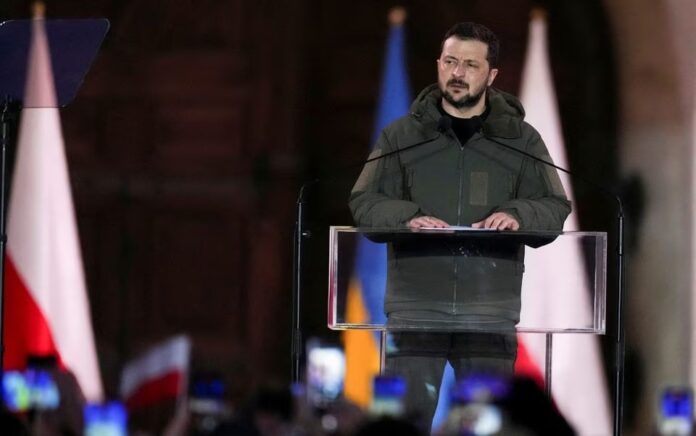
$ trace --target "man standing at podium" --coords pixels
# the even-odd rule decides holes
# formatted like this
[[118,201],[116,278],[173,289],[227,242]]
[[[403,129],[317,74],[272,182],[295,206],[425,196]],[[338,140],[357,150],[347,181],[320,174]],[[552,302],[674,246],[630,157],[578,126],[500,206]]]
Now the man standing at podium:
[[[446,228],[454,225],[493,230],[561,230],[571,208],[555,169],[515,151],[520,150],[550,162],[551,158],[537,131],[524,121],[524,110],[516,97],[490,87],[497,76],[498,38],[487,28],[477,23],[458,23],[445,34],[437,62],[438,82],[424,89],[412,104],[410,113],[383,129],[371,157],[375,157],[412,147],[367,164],[353,187],[349,203],[356,225],[363,227],[428,229]],[[388,274],[385,308],[388,326],[393,332],[393,348],[387,351],[386,372],[406,377],[408,385],[406,409],[419,412],[426,421],[433,418],[445,363],[449,361],[458,379],[469,372],[496,372],[512,376],[517,347],[515,326],[519,320],[524,247],[501,238],[452,238],[451,237],[397,238],[388,245]]]

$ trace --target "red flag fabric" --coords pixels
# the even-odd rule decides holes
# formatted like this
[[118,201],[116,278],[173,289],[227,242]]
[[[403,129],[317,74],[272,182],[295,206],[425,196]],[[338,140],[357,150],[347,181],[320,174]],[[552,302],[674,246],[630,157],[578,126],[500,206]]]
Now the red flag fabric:
[[23,369],[29,355],[55,355],[62,366],[74,373],[87,399],[91,401],[101,401],[102,388],[94,341],[78,236],[59,116],[56,101],[49,49],[43,19],[34,19],[23,110],[20,124],[16,158],[8,212],[8,239],[6,265],[6,289],[4,339],[6,347],[3,365],[9,369]]

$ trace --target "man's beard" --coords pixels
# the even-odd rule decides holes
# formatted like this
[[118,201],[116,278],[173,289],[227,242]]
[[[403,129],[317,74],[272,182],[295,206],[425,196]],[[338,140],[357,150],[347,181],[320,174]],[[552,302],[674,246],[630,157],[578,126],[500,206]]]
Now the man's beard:
[[455,100],[454,96],[447,90],[447,85],[450,85],[452,83],[464,83],[454,80],[449,80],[446,85],[441,91],[444,99],[451,105],[456,109],[469,108],[476,106],[480,101],[484,94],[487,88],[486,86],[482,87],[478,93],[474,94],[470,94],[460,100]]

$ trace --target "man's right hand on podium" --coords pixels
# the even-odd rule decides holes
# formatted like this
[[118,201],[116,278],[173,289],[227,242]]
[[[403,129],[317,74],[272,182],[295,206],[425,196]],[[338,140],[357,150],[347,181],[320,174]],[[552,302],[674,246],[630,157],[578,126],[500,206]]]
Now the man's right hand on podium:
[[407,224],[409,228],[414,229],[419,229],[424,227],[439,228],[446,228],[450,225],[444,221],[434,217],[430,216],[420,216],[410,220]]

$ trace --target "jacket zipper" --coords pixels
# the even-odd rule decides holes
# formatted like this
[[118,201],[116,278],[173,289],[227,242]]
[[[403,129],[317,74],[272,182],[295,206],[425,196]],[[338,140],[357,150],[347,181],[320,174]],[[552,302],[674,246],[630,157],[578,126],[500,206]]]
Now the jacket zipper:
[[[462,194],[463,188],[463,146],[459,144],[458,170],[459,178],[459,184],[457,204],[457,226],[461,225]],[[452,314],[456,314],[456,306],[458,287],[458,265],[456,253],[453,257],[454,269],[454,274],[453,297],[451,310]],[[457,138],[456,140],[458,144],[459,142]]]

